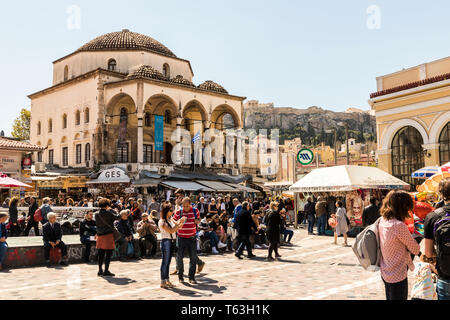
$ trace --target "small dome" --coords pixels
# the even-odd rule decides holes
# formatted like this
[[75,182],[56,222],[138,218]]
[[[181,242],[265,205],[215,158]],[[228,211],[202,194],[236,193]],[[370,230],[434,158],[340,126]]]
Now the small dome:
[[133,72],[128,75],[126,79],[145,78],[161,80],[166,80],[162,73],[147,65],[142,65],[137,69]]
[[174,53],[162,44],[154,39],[148,36],[132,32],[126,29],[125,29],[120,32],[113,32],[100,36],[89,42],[77,50],[77,52],[86,51],[99,51],[122,50],[145,50],[165,55],[171,57],[176,57]]
[[221,93],[228,94],[228,91],[225,89],[220,85],[212,81],[205,81],[205,82],[199,85],[198,88],[206,90],[213,91]]
[[195,86],[192,82],[182,77],[184,76],[178,75],[175,78],[171,79],[171,82],[174,83],[188,86],[192,87],[196,87]]

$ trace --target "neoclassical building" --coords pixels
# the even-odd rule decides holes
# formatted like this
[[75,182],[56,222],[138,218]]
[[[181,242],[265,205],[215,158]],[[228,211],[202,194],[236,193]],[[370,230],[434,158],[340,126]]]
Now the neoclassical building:
[[378,143],[378,160],[380,168],[414,185],[420,184],[422,182],[411,178],[411,172],[426,166],[442,165],[450,161],[450,57],[449,57],[376,78],[378,92],[372,94],[369,102],[372,108],[376,112]]
[[[193,137],[209,128],[224,129],[242,127],[243,102],[246,98],[229,94],[223,87],[212,81],[207,81],[197,86],[193,82],[194,73],[189,61],[178,57],[164,45],[145,35],[124,30],[103,35],[89,42],[74,52],[53,62],[53,86],[29,95],[31,102],[31,139],[33,144],[47,147],[46,151],[36,154],[36,161],[63,167],[92,167],[97,164],[134,163],[146,164],[153,163],[172,164],[171,154],[175,143],[171,138],[172,132],[179,126],[186,128]],[[155,151],[155,116],[163,116],[164,150]]]

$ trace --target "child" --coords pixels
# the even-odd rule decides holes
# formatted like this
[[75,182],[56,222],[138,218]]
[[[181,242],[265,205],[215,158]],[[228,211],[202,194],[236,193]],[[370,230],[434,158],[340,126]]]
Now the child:
[[423,254],[420,254],[420,262],[416,263],[415,268],[414,275],[415,281],[411,293],[411,300],[437,300],[437,296],[435,288],[433,281],[433,276],[434,266],[431,264],[432,260],[427,257]]

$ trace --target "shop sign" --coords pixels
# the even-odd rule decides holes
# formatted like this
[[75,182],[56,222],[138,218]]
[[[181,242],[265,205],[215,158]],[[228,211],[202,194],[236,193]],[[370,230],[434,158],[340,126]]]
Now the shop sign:
[[21,166],[21,159],[20,155],[13,156],[9,155],[2,155],[4,154],[0,155],[0,171],[5,173],[20,172]]
[[58,189],[64,189],[64,182],[61,178],[57,178],[59,179],[44,181],[38,181],[38,186],[39,188]]
[[119,168],[111,168],[113,169],[108,169],[103,171],[96,180],[89,181],[89,183],[99,184],[120,183],[129,183],[130,179],[125,172],[125,171]]
[[93,189],[88,189],[88,193],[95,195],[100,194],[101,192],[101,190],[100,189],[92,188]]
[[22,169],[25,170],[30,170],[31,168],[32,162],[31,155],[25,155],[22,160]]
[[75,188],[85,188],[86,186],[86,177],[82,176],[84,177],[68,177],[64,179],[64,189]]
[[299,163],[303,165],[307,165],[311,164],[314,160],[314,154],[312,150],[304,148],[305,149],[300,150],[297,156],[297,159]]

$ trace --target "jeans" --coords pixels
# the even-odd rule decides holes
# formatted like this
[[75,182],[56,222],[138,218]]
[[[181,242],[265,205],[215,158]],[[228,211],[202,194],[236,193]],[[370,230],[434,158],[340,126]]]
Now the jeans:
[[[67,247],[61,240],[59,244],[55,246],[55,248],[59,248],[61,251],[61,256],[62,258],[67,257]],[[44,243],[44,252],[45,260],[48,261],[50,260],[50,251],[52,248],[53,247],[49,244],[51,243]]]
[[281,230],[281,234],[285,235],[284,236],[284,242],[289,242],[291,241],[294,234],[295,233],[291,230],[289,230],[285,228],[284,228]]
[[438,279],[437,282],[437,287],[436,285],[437,290],[438,300],[450,300],[450,280],[442,280]]
[[171,245],[172,247],[172,241],[169,239],[163,239],[161,242],[162,261],[161,268],[161,279],[162,281],[169,280],[169,270],[172,257],[172,250]]
[[217,248],[218,242],[219,244],[219,239],[216,233],[216,232],[212,231],[214,232],[205,232],[205,236],[209,238],[211,242],[211,246]]
[[319,216],[317,222],[318,233],[319,235],[323,235],[325,234],[325,230],[326,226],[327,216],[325,215],[321,215],[323,216]]
[[6,243],[0,243],[0,265],[2,265],[6,257],[6,255],[8,247]]
[[311,234],[312,234],[314,230],[315,220],[315,216],[313,215],[308,215],[307,219],[308,221],[308,233]]
[[82,240],[81,243],[85,245],[85,247],[84,258],[83,256],[84,261],[89,262],[91,250],[91,246],[93,242],[89,240]]
[[241,256],[243,253],[245,247],[247,248],[248,256],[252,256],[252,247],[250,241],[250,235],[238,235],[239,246],[236,252],[236,256]]
[[386,300],[407,300],[408,296],[408,280],[406,277],[406,279],[400,282],[396,283],[388,283],[383,279],[385,286]]
[[185,238],[179,237],[177,238],[178,248],[176,260],[177,260],[177,267],[179,278],[182,278],[184,273],[184,265],[183,263],[184,253],[187,249],[190,261],[189,264],[189,280],[195,280],[195,276],[197,263],[198,259],[197,252],[197,244],[196,237],[194,236],[190,238]]

